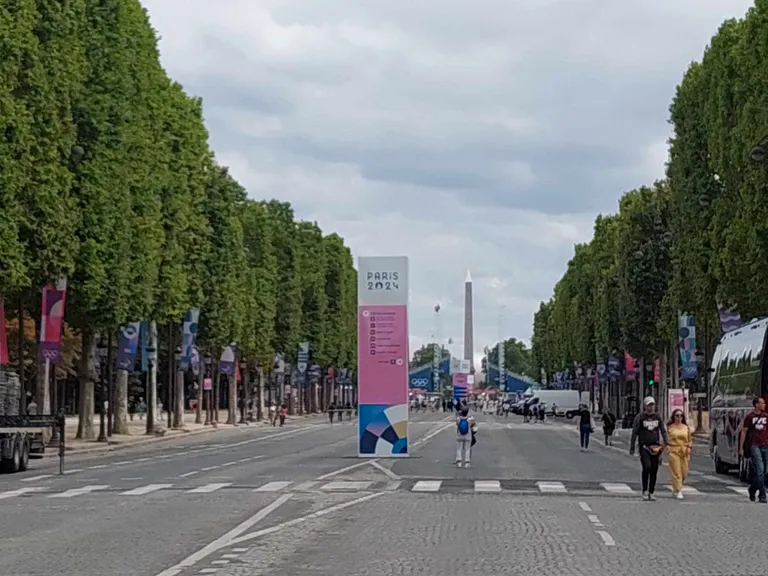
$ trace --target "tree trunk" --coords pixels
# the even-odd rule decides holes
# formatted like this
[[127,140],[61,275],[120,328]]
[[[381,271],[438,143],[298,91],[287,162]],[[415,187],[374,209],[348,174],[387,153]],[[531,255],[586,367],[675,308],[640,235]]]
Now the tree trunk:
[[250,386],[251,386],[250,373],[250,369],[246,367],[246,369],[242,371],[243,387],[243,407],[244,421],[247,422],[249,421],[249,403],[251,399]]
[[128,421],[128,391],[129,373],[125,370],[118,370],[116,379],[115,404],[113,428],[113,433],[118,434],[125,435],[129,434]]
[[174,385],[175,387],[173,415],[173,427],[177,429],[184,429],[184,408],[185,396],[184,392],[185,384],[185,372],[179,369],[176,374]]
[[96,338],[93,332],[87,330],[82,333],[82,352],[79,365],[79,398],[77,439],[84,440],[94,440],[95,436],[93,424],[94,408],[94,383],[96,379],[94,361],[96,353]]
[[[156,360],[148,362],[148,371],[146,375],[146,394],[145,401],[147,409],[146,419],[146,434],[154,434],[157,423],[157,371]],[[150,322],[148,328],[148,336],[147,340],[149,347],[155,350],[155,356],[157,352],[157,328],[155,322]]]
[[217,366],[216,371],[216,377],[214,382],[213,397],[213,409],[214,421],[217,422],[219,421],[220,390],[221,382],[221,373]]
[[228,411],[227,424],[233,425],[237,423],[237,386],[236,373],[227,377],[228,383]]
[[263,419],[264,409],[264,385],[263,387],[264,376],[263,369],[258,367],[257,374],[258,399],[257,410],[257,420],[260,421]]

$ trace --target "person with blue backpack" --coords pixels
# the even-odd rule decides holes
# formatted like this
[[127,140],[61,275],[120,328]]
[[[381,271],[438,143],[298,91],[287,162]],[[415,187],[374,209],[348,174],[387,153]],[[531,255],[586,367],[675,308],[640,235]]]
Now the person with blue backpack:
[[470,468],[471,450],[474,443],[474,436],[476,429],[476,425],[473,417],[469,416],[469,411],[467,407],[463,407],[460,411],[457,421],[457,439],[456,462],[456,466],[460,468]]

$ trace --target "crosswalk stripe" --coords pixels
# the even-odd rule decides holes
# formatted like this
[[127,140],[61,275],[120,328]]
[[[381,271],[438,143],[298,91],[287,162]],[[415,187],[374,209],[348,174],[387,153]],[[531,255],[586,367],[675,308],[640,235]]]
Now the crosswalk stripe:
[[748,495],[750,490],[746,487],[734,486],[728,486],[729,489],[742,495]]
[[568,492],[562,482],[537,482],[537,485],[540,492],[545,493],[563,493]]
[[53,475],[47,474],[42,474],[44,475],[40,475],[26,478],[23,478],[19,481],[24,482],[33,482],[49,478]]
[[270,482],[253,490],[253,492],[276,492],[284,489],[291,485],[294,482],[286,481],[276,481],[274,482]]
[[474,482],[474,492],[501,492],[501,486],[500,481],[495,480],[487,481],[481,481],[479,480]]
[[78,488],[70,489],[60,493],[50,495],[49,498],[70,498],[109,488],[109,485],[88,485]]
[[[692,495],[697,495],[701,494],[701,492],[695,488],[690,486],[683,486],[681,491],[685,496],[685,494]],[[665,488],[669,490],[669,491],[673,491],[673,487],[670,485],[665,485]]]
[[121,493],[121,495],[134,496],[143,495],[160,490],[170,488],[174,485],[170,484],[149,484],[149,485],[138,487]]
[[188,493],[210,493],[231,485],[231,483],[211,483],[189,490],[185,491]]
[[26,488],[22,488],[14,490],[3,492],[0,493],[0,500],[5,499],[16,497],[20,496],[24,494],[38,492],[43,491],[47,489],[46,487],[30,487]]
[[412,488],[412,492],[438,492],[442,485],[442,481],[417,481]]
[[627,494],[633,494],[635,491],[628,485],[624,483],[601,483],[601,486],[607,491],[612,493]]
[[329,482],[321,487],[322,490],[331,491],[363,491],[368,489],[373,482],[367,481],[336,481],[334,482]]

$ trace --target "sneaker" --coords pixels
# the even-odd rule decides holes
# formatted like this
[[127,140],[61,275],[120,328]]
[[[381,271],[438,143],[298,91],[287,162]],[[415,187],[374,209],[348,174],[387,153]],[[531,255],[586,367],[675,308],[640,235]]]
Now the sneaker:
[[682,491],[678,491],[675,497],[679,500],[683,500],[684,498]]
[[646,491],[642,491],[641,499],[646,500],[648,497],[648,495]]
[[749,499],[751,502],[755,502],[756,500],[756,491],[753,491],[751,488],[748,493]]
[[468,462],[464,464],[464,468],[468,469],[472,466]]
[[649,493],[648,496],[648,500],[651,501],[656,501],[656,498],[654,494],[653,493]]
[[462,463],[460,462],[456,462],[456,467],[458,468],[462,468]]

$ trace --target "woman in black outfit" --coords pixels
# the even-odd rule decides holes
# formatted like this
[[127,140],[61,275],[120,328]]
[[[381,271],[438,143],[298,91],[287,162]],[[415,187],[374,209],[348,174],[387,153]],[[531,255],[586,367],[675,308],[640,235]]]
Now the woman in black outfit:
[[582,404],[580,405],[579,413],[579,418],[580,446],[582,452],[586,452],[589,446],[590,435],[594,430],[592,416],[586,405]]

